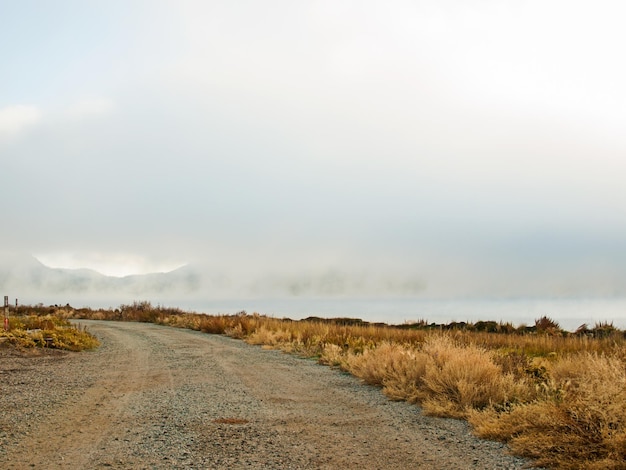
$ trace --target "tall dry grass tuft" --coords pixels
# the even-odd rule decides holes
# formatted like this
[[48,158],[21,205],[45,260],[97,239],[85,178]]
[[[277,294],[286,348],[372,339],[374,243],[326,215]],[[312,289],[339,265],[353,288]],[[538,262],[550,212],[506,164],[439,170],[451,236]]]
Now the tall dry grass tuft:
[[410,346],[387,342],[383,342],[378,346],[366,349],[361,353],[349,352],[345,355],[344,368],[351,373],[369,384],[381,386],[385,395],[394,400],[404,400],[412,402],[419,402],[423,396],[423,379],[426,368],[426,356],[414,347]]
[[429,358],[427,354],[415,348],[405,347],[391,355],[389,362],[389,368],[382,385],[383,385],[383,391],[390,399],[407,401],[413,403],[422,403],[427,396],[424,380],[429,362]]
[[418,390],[425,368],[423,362],[417,359],[422,355],[407,345],[385,342],[375,347],[366,349],[361,353],[350,352],[346,357],[345,363],[348,371],[368,384],[381,386],[386,395],[395,400],[407,400],[416,401],[412,393]]
[[199,330],[205,333],[214,334],[224,334],[228,326],[228,322],[226,317],[222,316],[210,316],[206,315],[199,320]]
[[457,343],[450,336],[432,336],[421,346],[404,345],[386,342],[359,353],[351,351],[344,354],[344,358],[341,362],[347,370],[367,383],[381,386],[385,394],[392,399],[412,402],[421,404],[425,412],[432,415],[460,418],[465,417],[470,410],[481,409],[491,406],[503,408],[515,403],[528,400],[533,390],[526,378],[516,378],[514,374],[503,372],[502,368],[494,361],[494,354],[482,348]]
[[423,348],[430,360],[427,365],[424,381],[429,396],[422,403],[425,412],[433,415],[460,418],[466,417],[469,411],[494,406],[501,408],[526,399],[530,393],[524,380],[516,380],[513,374],[503,372],[502,368],[495,363],[493,352],[471,345],[461,345],[446,337],[428,339]]
[[320,364],[324,364],[333,367],[338,367],[342,369],[347,371],[348,369],[346,361],[347,356],[343,348],[335,344],[331,343],[324,343],[321,348],[321,352],[320,356],[318,360]]
[[282,345],[291,343],[291,333],[283,329],[271,329],[264,326],[260,326],[247,336],[246,340],[249,344],[267,346],[265,347],[273,348]]
[[498,412],[492,409],[471,414],[469,420],[478,435],[485,438],[506,441],[515,453],[535,459],[538,465],[567,469],[626,469],[626,365],[621,358],[587,353],[555,360],[548,372],[547,380],[537,385],[540,397],[529,403],[513,407],[508,412]]

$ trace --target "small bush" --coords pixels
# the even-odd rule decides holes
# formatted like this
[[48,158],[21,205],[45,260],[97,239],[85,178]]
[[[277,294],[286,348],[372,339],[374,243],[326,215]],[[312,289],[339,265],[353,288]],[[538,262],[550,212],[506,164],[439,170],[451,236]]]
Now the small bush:
[[561,334],[562,331],[559,324],[555,321],[547,316],[543,316],[535,321],[535,328],[537,333],[550,334],[554,335]]

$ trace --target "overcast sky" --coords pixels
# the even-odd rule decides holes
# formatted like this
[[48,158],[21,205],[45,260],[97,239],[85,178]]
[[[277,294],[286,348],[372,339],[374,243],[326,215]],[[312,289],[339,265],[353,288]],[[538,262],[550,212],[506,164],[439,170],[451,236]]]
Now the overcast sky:
[[456,284],[481,278],[528,285],[568,278],[572,288],[605,285],[620,290],[626,273],[626,62],[624,58],[626,4],[619,1],[503,0],[371,1],[170,1],[0,0],[0,201],[3,250],[30,253],[50,266],[89,267],[113,275],[165,270],[200,261],[217,270],[252,273],[325,269],[395,271]]

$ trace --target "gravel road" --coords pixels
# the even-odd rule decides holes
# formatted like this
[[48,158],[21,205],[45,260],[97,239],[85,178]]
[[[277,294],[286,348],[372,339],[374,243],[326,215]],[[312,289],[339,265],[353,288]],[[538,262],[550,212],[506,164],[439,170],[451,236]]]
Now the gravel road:
[[227,337],[141,323],[79,321],[103,342],[97,351],[78,353],[47,352],[22,356],[0,347],[0,469],[81,469],[104,468],[143,469],[235,469],[239,468],[308,469],[513,469],[524,468],[525,461],[510,456],[501,444],[473,438],[465,422],[425,417],[416,406],[387,400],[377,388],[361,384],[353,377],[309,360],[249,345]]

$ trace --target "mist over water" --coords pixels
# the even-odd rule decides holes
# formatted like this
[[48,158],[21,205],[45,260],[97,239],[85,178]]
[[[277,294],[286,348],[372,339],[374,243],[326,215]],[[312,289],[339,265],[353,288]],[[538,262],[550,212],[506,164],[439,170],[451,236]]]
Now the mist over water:
[[418,271],[378,265],[376,269],[361,267],[325,269],[303,266],[299,269],[235,270],[219,270],[206,265],[188,265],[169,272],[119,277],[106,276],[92,270],[50,268],[33,257],[12,255],[0,258],[0,294],[9,295],[12,304],[16,297],[21,304],[70,305],[74,307],[114,308],[137,301],[148,301],[152,304],[209,314],[231,314],[243,311],[297,320],[310,316],[359,318],[366,321],[394,324],[424,320],[437,323],[491,321],[499,321],[530,325],[543,316],[550,317],[571,332],[584,323],[592,326],[597,322],[611,321],[617,328],[626,328],[626,297],[617,272],[596,270],[590,278],[587,270],[574,270],[570,273],[548,270],[534,270],[531,275],[522,269],[514,270],[485,264],[461,269],[459,263],[449,265],[443,264],[420,275]]

